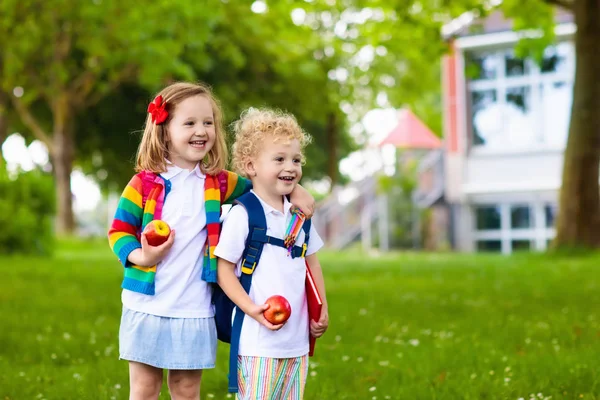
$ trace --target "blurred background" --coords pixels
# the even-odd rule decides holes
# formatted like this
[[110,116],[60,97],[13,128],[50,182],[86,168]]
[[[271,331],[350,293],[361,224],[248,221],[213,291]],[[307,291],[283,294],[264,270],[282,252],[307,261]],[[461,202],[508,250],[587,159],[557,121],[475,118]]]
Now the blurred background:
[[[313,220],[326,243],[325,262],[333,302],[359,311],[337,315],[316,364],[344,372],[310,375],[329,382],[309,390],[309,398],[434,398],[432,392],[451,398],[547,398],[598,398],[593,371],[584,361],[590,347],[597,348],[600,329],[595,314],[586,314],[587,304],[600,304],[594,272],[597,259],[571,250],[595,250],[600,244],[600,196],[598,188],[600,153],[600,89],[595,76],[600,67],[600,9],[596,0],[385,0],[228,0],[123,2],[115,0],[1,0],[0,11],[0,260],[6,277],[0,287],[0,309],[10,328],[0,336],[8,346],[0,352],[0,367],[29,382],[28,389],[0,378],[0,396],[7,399],[52,398],[126,398],[126,371],[115,355],[120,270],[104,239],[121,192],[131,175],[148,103],[162,87],[179,79],[209,83],[223,106],[227,125],[249,106],[269,106],[292,112],[314,139],[308,150],[303,182],[319,203]],[[524,357],[525,338],[534,343],[539,332],[539,349],[571,346],[570,365],[540,372],[555,379],[540,380],[533,367],[552,362],[533,351],[522,367],[523,379],[513,378],[510,363],[500,357]],[[353,323],[355,314],[384,323],[381,332],[371,324],[382,359],[353,354],[342,342],[342,332],[356,332],[349,348],[370,347]],[[509,345],[512,350],[473,360],[480,339],[487,350]],[[465,339],[464,352],[443,351],[449,333]],[[530,316],[540,310],[561,327],[551,333]],[[431,353],[398,351],[390,362],[388,344],[416,350],[432,339]],[[223,377],[208,379],[209,394],[224,398]],[[343,391],[338,382],[351,379],[364,361],[365,375]],[[419,369],[404,362],[433,358]],[[75,378],[78,395],[63,389]],[[61,296],[79,299],[79,307],[64,299],[50,307]],[[446,377],[457,363],[456,381]],[[580,295],[570,300],[558,295],[576,292]],[[69,321],[68,315],[77,315],[88,322]],[[377,388],[384,383],[390,390],[382,395]],[[75,346],[72,336],[83,338]]]

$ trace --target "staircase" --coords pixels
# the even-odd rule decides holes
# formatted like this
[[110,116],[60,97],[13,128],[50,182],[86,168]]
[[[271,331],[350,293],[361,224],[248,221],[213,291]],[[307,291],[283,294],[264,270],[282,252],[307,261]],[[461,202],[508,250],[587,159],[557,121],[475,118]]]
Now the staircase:
[[[336,187],[328,197],[318,205],[313,219],[315,226],[328,248],[339,250],[348,246],[360,238],[363,247],[366,251],[372,247],[373,227],[378,230],[379,244],[380,250],[387,251],[389,247],[388,195],[378,193],[376,176],[370,176],[361,181],[352,183],[344,187]],[[417,187],[413,195],[413,200],[419,208],[429,208],[444,197],[443,150],[432,150],[422,156],[417,171]]]

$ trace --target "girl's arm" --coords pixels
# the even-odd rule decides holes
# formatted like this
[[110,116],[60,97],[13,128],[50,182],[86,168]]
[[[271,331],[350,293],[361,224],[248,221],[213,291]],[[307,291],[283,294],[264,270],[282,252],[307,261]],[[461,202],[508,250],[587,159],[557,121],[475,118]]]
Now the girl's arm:
[[108,233],[109,244],[112,250],[117,256],[120,262],[126,267],[130,267],[134,265],[145,267],[150,267],[155,265],[164,258],[173,244],[176,231],[172,231],[167,241],[161,245],[155,247],[148,245],[145,236],[141,233],[141,243],[137,237],[137,233],[142,224],[143,213],[142,202],[142,181],[137,174],[129,182],[123,192],[119,201],[115,215]]
[[217,270],[218,276],[218,283],[229,298],[247,315],[253,318],[267,328],[275,331],[281,328],[284,324],[273,325],[265,319],[263,312],[269,308],[268,304],[259,305],[255,304],[243,288],[235,273],[235,264],[219,257]]
[[324,280],[322,269],[316,253],[312,253],[305,258],[309,266],[315,282],[323,303],[322,308],[321,315],[318,322],[311,320],[310,323],[310,327],[311,335],[318,338],[324,334],[328,327],[329,320],[328,313],[328,305]]
[[116,255],[123,266],[128,267],[135,263],[134,260],[128,260],[129,255],[137,249],[141,249],[142,245],[137,238],[137,233],[141,226],[143,214],[142,203],[142,180],[136,175],[130,181],[125,188],[120,198],[115,215],[108,233],[109,246]]
[[[252,189],[252,184],[250,180],[230,171],[223,171],[222,179],[226,184],[225,196],[224,197],[223,204],[230,204],[239,197]],[[311,218],[314,212],[315,199],[306,189],[299,185],[296,186],[290,195],[290,202],[301,209],[307,218]]]

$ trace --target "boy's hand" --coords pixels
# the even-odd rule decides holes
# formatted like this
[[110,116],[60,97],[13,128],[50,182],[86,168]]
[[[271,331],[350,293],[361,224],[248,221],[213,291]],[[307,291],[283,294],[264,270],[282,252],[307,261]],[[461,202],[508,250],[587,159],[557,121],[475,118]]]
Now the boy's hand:
[[327,307],[323,307],[321,313],[318,323],[313,320],[310,321],[310,332],[313,337],[318,338],[324,334],[328,327],[329,320]]
[[298,207],[305,215],[308,220],[314,215],[315,200],[313,196],[305,189],[301,185],[297,185],[293,191],[290,195],[290,202],[294,205]]
[[245,313],[250,316],[267,328],[273,331],[276,331],[282,328],[285,323],[275,325],[266,320],[263,314],[269,307],[269,304],[258,305],[255,304]]
[[143,232],[141,236],[142,254],[142,266],[148,267],[153,266],[157,264],[165,258],[168,252],[172,246],[174,242],[175,236],[175,231],[172,229],[166,242],[158,246],[153,246],[149,245],[146,237]]

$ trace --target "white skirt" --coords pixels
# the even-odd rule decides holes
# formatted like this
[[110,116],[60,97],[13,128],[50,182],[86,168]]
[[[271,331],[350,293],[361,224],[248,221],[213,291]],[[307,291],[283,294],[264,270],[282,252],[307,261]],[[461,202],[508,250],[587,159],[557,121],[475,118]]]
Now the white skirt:
[[138,362],[159,368],[173,370],[195,370],[211,368],[215,367],[217,340],[216,328],[214,318],[176,318],[162,317],[130,310],[123,307],[119,336],[119,345],[120,359]]

